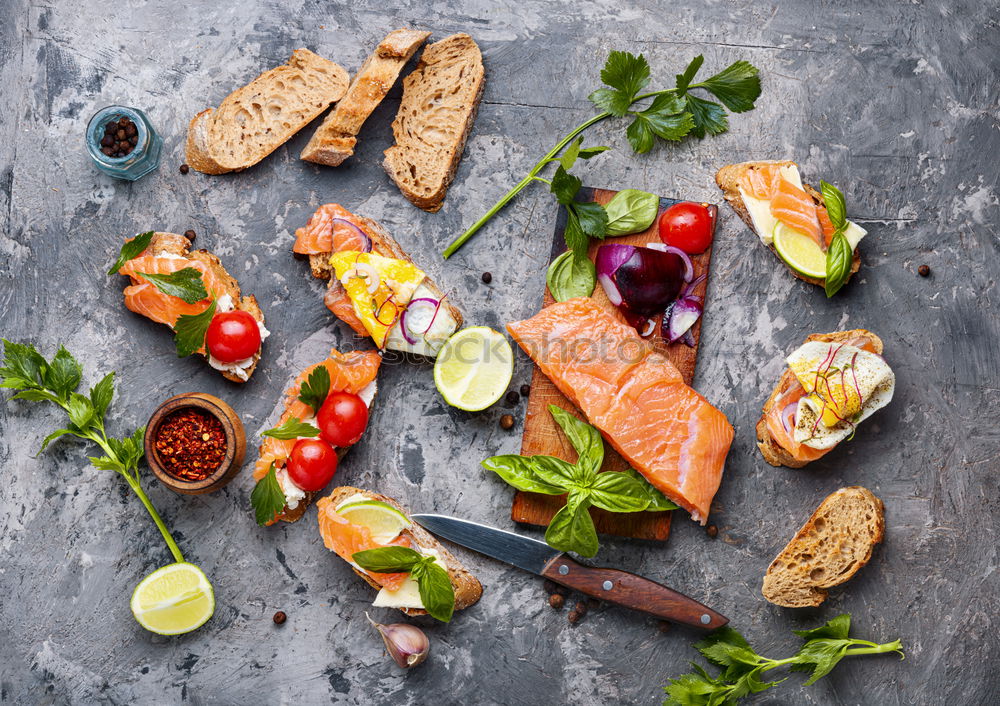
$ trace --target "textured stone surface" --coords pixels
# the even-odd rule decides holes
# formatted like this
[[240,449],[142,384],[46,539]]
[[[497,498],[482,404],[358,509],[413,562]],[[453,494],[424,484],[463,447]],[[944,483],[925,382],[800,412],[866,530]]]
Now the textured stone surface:
[[[436,254],[564,132],[593,113],[586,100],[609,49],[645,52],[660,88],[698,52],[710,71],[742,57],[759,65],[766,85],[757,111],[733,117],[730,133],[632,156],[617,122],[594,129],[587,141],[616,148],[579,169],[588,184],[721,202],[711,176],[725,162],[793,156],[813,183],[821,176],[844,187],[850,214],[869,229],[860,276],[835,300],[792,278],[724,206],[696,386],[735,422],[736,435],[715,514],[716,540],[681,516],[666,546],[605,538],[598,560],[664,581],[721,609],[764,653],[788,654],[796,641],[788,632],[850,610],[861,637],[904,640],[908,656],[847,663],[814,687],[802,688],[799,676],[756,700],[763,704],[997,704],[997,472],[1000,360],[997,344],[999,27],[997,1],[901,3],[727,2],[656,8],[653,2],[493,2],[378,3],[221,1],[212,3],[5,0],[0,8],[0,215],[0,334],[35,341],[49,354],[62,341],[84,361],[89,382],[108,369],[120,373],[110,427],[121,432],[143,422],[159,401],[174,393],[204,389],[232,402],[253,434],[266,427],[287,381],[328,346],[363,346],[321,306],[321,287],[289,253],[293,232],[321,202],[335,201],[381,221],[463,305],[470,322],[497,327],[537,307],[555,211],[541,188],[527,191],[447,264]],[[545,602],[540,580],[481,557],[462,554],[487,587],[483,601],[447,626],[431,625],[432,658],[410,674],[391,665],[363,616],[372,592],[321,546],[312,512],[299,524],[260,530],[249,515],[249,471],[217,495],[175,496],[148,477],[145,485],[190,560],[200,564],[215,583],[219,608],[211,622],[191,636],[165,639],[146,634],[130,617],[127,597],[138,580],[170,558],[155,528],[122,481],[87,466],[82,445],[63,440],[35,459],[41,438],[62,420],[52,409],[6,401],[0,406],[0,703],[265,703],[425,704],[658,703],[665,680],[687,668],[693,634],[677,628],[663,634],[651,618],[604,606],[573,627]],[[473,35],[483,48],[488,74],[485,98],[457,178],[440,214],[426,214],[409,205],[378,167],[399,95],[398,86],[364,127],[356,156],[336,170],[299,162],[309,129],[245,174],[180,176],[186,120],[303,45],[354,70],[386,31],[404,25]],[[511,491],[477,467],[483,456],[518,449],[518,433],[498,429],[503,404],[475,416],[451,410],[437,396],[427,364],[385,368],[368,437],[343,463],[337,479],[391,494],[413,508],[462,515],[507,527]],[[124,235],[150,228],[198,231],[198,245],[212,249],[260,300],[273,333],[255,377],[245,386],[230,385],[200,361],[174,358],[169,332],[124,310],[119,279],[102,274]],[[753,426],[786,352],[811,331],[867,327],[881,334],[899,380],[893,404],[864,425],[855,440],[802,472],[767,467],[754,447]],[[822,497],[848,483],[867,486],[886,502],[887,538],[867,568],[817,610],[798,612],[770,606],[758,593],[764,568]],[[93,170],[83,149],[84,122],[97,109],[114,101],[145,108],[166,140],[162,168],[136,184],[112,181]],[[528,380],[529,364],[519,355],[514,384]],[[290,617],[280,629],[270,619],[279,608]]]

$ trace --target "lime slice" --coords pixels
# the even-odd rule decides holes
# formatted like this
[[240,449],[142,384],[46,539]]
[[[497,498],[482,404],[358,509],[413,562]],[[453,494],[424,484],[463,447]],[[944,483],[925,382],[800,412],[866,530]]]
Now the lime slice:
[[813,238],[778,221],[775,226],[773,244],[780,258],[790,267],[800,274],[819,279],[826,279],[826,254]]
[[454,407],[468,411],[480,411],[497,402],[505,392],[511,380],[513,369],[513,354],[510,344],[502,334],[487,327],[470,327],[453,334],[445,343],[439,353],[434,366],[434,377],[437,388],[447,403]]
[[337,513],[353,524],[368,528],[372,539],[378,544],[386,544],[396,538],[402,530],[411,526],[410,520],[401,512],[387,503],[375,500],[366,500],[349,503],[337,509]]
[[213,588],[203,571],[195,565],[185,562],[179,562],[163,567],[150,574],[139,583],[132,594],[131,607],[135,619],[147,630],[162,635],[176,635],[190,632],[201,626],[213,615],[215,604]]

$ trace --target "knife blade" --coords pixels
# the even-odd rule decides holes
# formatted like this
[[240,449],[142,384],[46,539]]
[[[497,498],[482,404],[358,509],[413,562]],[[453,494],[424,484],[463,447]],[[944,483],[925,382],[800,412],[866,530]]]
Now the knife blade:
[[589,566],[579,562],[539,540],[467,520],[436,514],[413,514],[410,518],[434,534],[478,552],[549,579],[555,582],[593,597],[657,616],[664,619],[698,628],[711,630],[727,625],[729,619],[697,601],[655,581],[621,570]]

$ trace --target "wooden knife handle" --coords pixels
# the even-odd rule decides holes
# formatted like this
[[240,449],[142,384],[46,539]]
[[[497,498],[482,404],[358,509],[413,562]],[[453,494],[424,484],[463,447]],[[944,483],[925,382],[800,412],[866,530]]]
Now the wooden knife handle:
[[565,555],[559,555],[547,564],[542,572],[543,576],[555,582],[593,597],[654,615],[670,621],[712,631],[729,623],[727,618],[700,603],[661,584],[634,574],[620,570],[587,566],[579,563]]

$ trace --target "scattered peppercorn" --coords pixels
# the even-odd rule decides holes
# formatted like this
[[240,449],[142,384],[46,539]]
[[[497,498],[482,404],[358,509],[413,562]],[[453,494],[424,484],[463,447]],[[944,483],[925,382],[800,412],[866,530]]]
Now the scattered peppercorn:
[[277,611],[273,617],[273,622],[278,625],[281,625],[285,623],[287,619],[285,612],[281,611]]
[[134,122],[127,117],[123,116],[118,120],[109,122],[104,126],[104,134],[100,141],[102,146],[101,152],[110,158],[121,158],[126,156],[134,150],[138,141],[138,131]]
[[488,284],[490,284],[492,280],[492,274],[489,272],[484,272],[481,277],[483,283]]
[[507,430],[511,429],[514,425],[514,419],[512,415],[506,414],[500,417],[499,423],[502,429]]
[[525,398],[529,396],[531,388],[529,384],[522,384],[520,387],[520,395]]
[[930,273],[930,269],[928,265],[925,264],[918,267],[918,274],[922,277],[927,277]]
[[506,393],[505,401],[510,405],[515,405],[519,402],[520,398],[519,393],[515,390],[511,390]]
[[706,532],[709,537],[714,538],[718,535],[718,530],[717,526],[713,525],[708,525],[706,528]]
[[548,600],[549,604],[553,609],[560,610],[564,607],[565,602],[565,598],[557,593],[553,593],[555,594],[550,595]]
[[190,166],[185,163],[180,165],[179,170],[181,174],[188,174],[190,168],[188,167]]
[[574,607],[574,611],[578,613],[582,617],[587,614],[588,608],[588,604],[582,601],[578,601]]
[[160,424],[156,431],[154,446],[157,457],[168,473],[181,480],[195,482],[204,480],[213,474],[221,465],[226,456],[227,442],[221,422],[213,416],[198,409],[183,408],[169,414]]
[[184,235],[188,240],[193,241],[196,237],[196,233],[193,229],[189,229],[184,232]]
[[572,625],[578,622],[582,616],[581,614],[574,609],[569,612],[568,616],[568,620]]

